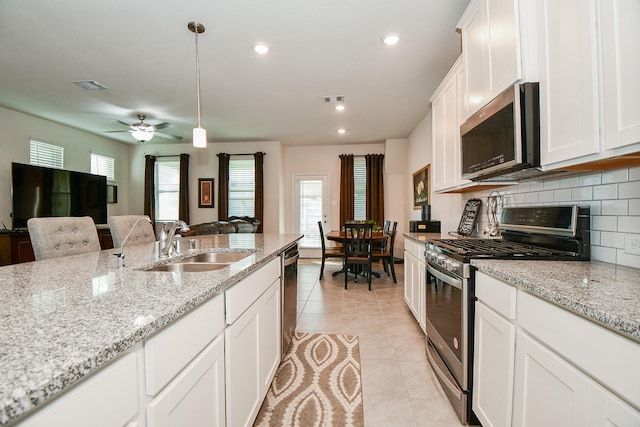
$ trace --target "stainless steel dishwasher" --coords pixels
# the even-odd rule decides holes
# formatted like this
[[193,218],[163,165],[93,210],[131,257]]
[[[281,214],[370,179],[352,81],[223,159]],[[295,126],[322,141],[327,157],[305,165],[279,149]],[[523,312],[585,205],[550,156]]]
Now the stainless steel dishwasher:
[[297,267],[299,256],[297,243],[284,250],[281,256],[281,287],[282,309],[282,355],[284,356],[291,342],[295,332],[297,317]]

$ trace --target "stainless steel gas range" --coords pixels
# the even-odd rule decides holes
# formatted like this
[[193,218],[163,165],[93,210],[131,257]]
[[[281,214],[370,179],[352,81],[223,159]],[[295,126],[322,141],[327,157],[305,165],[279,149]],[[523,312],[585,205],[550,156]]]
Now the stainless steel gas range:
[[478,422],[471,408],[473,388],[473,341],[475,290],[474,270],[470,263],[474,259],[589,260],[590,256],[590,210],[588,206],[537,206],[504,208],[501,217],[501,239],[449,239],[431,240],[426,243],[426,314],[427,350],[428,358],[443,388],[462,422],[473,424]]

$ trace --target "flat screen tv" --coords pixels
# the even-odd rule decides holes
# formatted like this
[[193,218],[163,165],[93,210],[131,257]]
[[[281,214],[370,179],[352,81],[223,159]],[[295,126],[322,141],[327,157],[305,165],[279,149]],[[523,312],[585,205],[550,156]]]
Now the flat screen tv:
[[12,167],[12,216],[14,229],[26,229],[28,219],[35,217],[91,216],[96,224],[107,224],[107,190],[106,177],[87,173],[22,164],[13,162]]

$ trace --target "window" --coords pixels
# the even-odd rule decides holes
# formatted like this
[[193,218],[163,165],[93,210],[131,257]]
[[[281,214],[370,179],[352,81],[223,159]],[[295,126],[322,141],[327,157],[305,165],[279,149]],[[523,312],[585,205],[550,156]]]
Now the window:
[[253,157],[242,156],[236,157],[232,156],[229,162],[229,193],[228,216],[255,216],[255,161]]
[[30,164],[40,166],[62,169],[63,167],[63,155],[64,149],[62,147],[51,144],[33,140],[30,140]]
[[159,158],[156,162],[155,167],[156,201],[155,199],[156,211],[155,213],[157,221],[174,221],[179,219],[179,210],[178,212],[179,200],[180,168],[180,163],[179,158]]
[[367,220],[366,207],[366,159],[363,157],[355,157],[354,162],[354,220]]
[[105,176],[109,181],[114,181],[114,162],[115,162],[114,158],[93,153],[91,153],[91,173],[93,174]]

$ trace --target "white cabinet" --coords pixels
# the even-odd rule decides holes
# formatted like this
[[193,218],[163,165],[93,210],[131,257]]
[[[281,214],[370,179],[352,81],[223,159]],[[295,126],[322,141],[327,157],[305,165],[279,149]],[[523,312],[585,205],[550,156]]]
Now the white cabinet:
[[82,383],[68,391],[62,396],[24,420],[20,425],[24,427],[47,427],[54,426],[77,427],[94,426],[101,427],[120,426],[124,425],[138,413],[138,379],[136,353],[128,353],[105,367]]
[[[228,325],[225,331],[226,404],[227,426],[250,426],[255,419],[280,362],[280,348],[281,342],[280,333],[280,312],[281,308],[279,270],[279,258],[261,269],[259,273],[254,273],[227,291],[227,321]],[[239,295],[249,295],[262,288],[267,288],[255,299],[243,300]],[[234,313],[231,318],[228,313]],[[230,319],[234,320],[229,324]]]
[[418,322],[422,330],[426,332],[426,312],[425,308],[426,304],[425,285],[424,243],[421,244],[405,238],[404,267],[405,274],[404,277],[404,299],[409,308]]
[[[635,0],[568,0],[564,1],[540,0],[538,4],[538,49],[540,80],[541,122],[541,162],[545,170],[561,169],[571,167],[588,169],[590,163],[606,165],[606,160],[640,151],[640,86],[637,76],[640,71],[640,58],[636,54],[640,32],[637,23],[640,18],[640,4]],[[624,165],[624,158],[616,160],[618,165]]]
[[185,368],[147,407],[147,427],[161,427],[202,426],[221,427],[225,425],[224,370],[224,336],[219,336],[200,353],[196,359]]
[[464,119],[468,118],[496,96],[523,77],[522,69],[519,0],[474,0],[469,5],[457,26],[461,29],[465,72],[466,89],[463,99]]
[[478,301],[475,306],[474,355],[474,391],[472,401],[474,411],[483,426],[488,427],[510,426],[512,413],[515,351],[515,337],[516,327],[515,323],[516,291],[514,287],[484,274],[479,272],[476,276],[476,294]]

